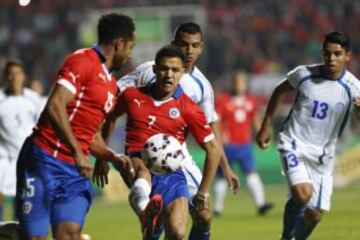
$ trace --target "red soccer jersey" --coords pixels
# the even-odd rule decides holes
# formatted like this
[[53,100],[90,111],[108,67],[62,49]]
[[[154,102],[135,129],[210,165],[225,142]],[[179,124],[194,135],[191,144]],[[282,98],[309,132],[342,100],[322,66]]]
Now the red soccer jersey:
[[179,86],[170,99],[163,101],[156,101],[152,99],[149,92],[151,87],[145,87],[143,88],[129,88],[125,90],[119,99],[118,104],[115,111],[119,114],[127,113],[126,138],[126,153],[130,155],[136,154],[142,151],[145,141],[150,137],[159,133],[169,134],[177,138],[181,144],[184,142],[189,131],[198,143],[203,144],[215,138],[209,125],[208,125],[203,112],[190,98],[185,95]]
[[221,123],[221,127],[223,139],[224,143],[235,144],[246,144],[251,143],[252,125],[253,119],[257,110],[257,104],[254,97],[247,95],[242,97],[238,97],[232,96],[228,94],[221,94],[216,99],[216,110],[219,116]]
[[[66,108],[73,133],[85,154],[89,155],[89,146],[95,133],[99,130],[100,126],[104,121],[108,113],[113,109],[118,91],[116,80],[108,71],[104,63],[105,58],[98,47],[81,49],[68,56],[58,74],[55,83],[60,84],[72,92],[76,97]],[[75,163],[75,160],[68,148],[59,138],[58,135],[51,125],[48,118],[42,114],[32,136],[33,142],[58,159],[71,163]]]

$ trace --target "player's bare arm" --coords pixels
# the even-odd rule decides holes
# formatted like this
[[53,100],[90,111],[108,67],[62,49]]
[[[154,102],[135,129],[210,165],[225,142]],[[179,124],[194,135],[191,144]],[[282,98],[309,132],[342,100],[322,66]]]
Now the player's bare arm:
[[230,187],[233,191],[236,194],[240,189],[240,181],[238,177],[234,171],[231,168],[228,162],[228,160],[225,154],[221,139],[219,132],[219,125],[217,121],[209,124],[211,127],[218,143],[218,148],[220,155],[220,166],[221,166],[223,170],[224,176],[228,182]]
[[91,178],[93,169],[88,159],[80,148],[79,144],[72,131],[69,120],[69,117],[66,110],[67,105],[76,97],[71,91],[59,84],[56,84],[50,96],[47,104],[45,108],[46,113],[50,120],[52,126],[61,140],[65,143],[72,153],[75,159],[77,167],[81,175],[86,177]]
[[274,115],[279,104],[287,93],[292,91],[294,90],[293,88],[287,80],[286,80],[282,82],[275,88],[275,89],[269,101],[269,102],[264,118],[262,122],[261,127],[256,137],[256,140],[259,147],[263,149],[266,149],[270,140],[271,136],[270,131],[271,125],[271,121]]
[[133,168],[130,159],[126,155],[117,153],[108,147],[105,142],[101,135],[100,131],[94,135],[92,143],[90,145],[90,152],[97,160],[95,166],[93,179],[97,184],[98,186],[103,187],[109,182],[107,176],[109,169],[108,162],[111,162],[116,170],[120,172],[123,177],[126,176],[126,178],[133,178]]
[[200,210],[208,206],[209,189],[216,172],[216,170],[218,166],[220,158],[219,149],[219,145],[216,139],[214,139],[202,145],[202,148],[206,151],[206,155],[203,173],[203,177],[199,187],[198,193],[194,196],[194,204],[197,209]]

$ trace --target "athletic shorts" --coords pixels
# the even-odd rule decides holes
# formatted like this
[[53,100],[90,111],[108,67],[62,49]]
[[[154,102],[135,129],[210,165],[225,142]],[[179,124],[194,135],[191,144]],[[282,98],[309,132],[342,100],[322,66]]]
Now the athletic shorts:
[[7,196],[14,197],[16,193],[16,159],[14,158],[0,158],[0,193],[5,196]]
[[[252,144],[225,144],[224,147],[225,154],[227,157],[230,165],[233,167],[237,164],[239,165],[241,170],[246,174],[257,171],[256,170],[256,163],[254,157],[253,151]],[[219,177],[223,177],[223,173],[221,168],[219,167],[217,171],[217,176]]]
[[310,155],[294,141],[283,136],[278,146],[278,151],[280,156],[282,171],[286,178],[289,186],[290,187],[303,183],[310,183],[313,187],[312,197],[306,206],[309,208],[314,208],[326,211],[330,211],[331,200],[333,189],[333,176],[331,172],[327,173],[321,170],[320,163],[309,157]]
[[179,198],[184,197],[190,201],[190,196],[185,176],[183,172],[179,169],[171,173],[164,175],[152,175],[152,191],[150,195],[151,197],[155,194],[160,194],[163,199],[165,207],[173,201]]
[[58,224],[64,222],[74,222],[79,224],[82,228],[85,218],[94,196],[90,180],[80,175],[75,165],[70,164],[55,158],[36,145],[32,143],[29,137],[23,145],[18,161],[17,170],[17,176],[18,180],[17,184],[16,205],[21,228],[29,236],[47,236],[50,225],[54,227]]

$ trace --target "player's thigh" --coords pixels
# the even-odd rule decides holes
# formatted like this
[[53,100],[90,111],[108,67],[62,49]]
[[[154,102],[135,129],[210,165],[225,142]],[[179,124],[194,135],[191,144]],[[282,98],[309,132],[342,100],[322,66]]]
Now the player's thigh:
[[170,239],[176,238],[181,239],[179,236],[184,236],[186,231],[186,226],[188,222],[188,217],[189,203],[187,198],[185,197],[181,197],[177,199],[176,199],[166,206],[164,210],[164,219],[163,219],[165,227],[165,232],[166,236]]
[[[51,224],[53,227],[53,232],[55,236],[61,236],[80,233],[84,223],[86,215],[89,209],[91,204],[91,200],[84,194],[80,194],[74,197],[70,200],[64,201],[59,200],[54,202],[51,208]],[[58,238],[61,239],[61,237]]]

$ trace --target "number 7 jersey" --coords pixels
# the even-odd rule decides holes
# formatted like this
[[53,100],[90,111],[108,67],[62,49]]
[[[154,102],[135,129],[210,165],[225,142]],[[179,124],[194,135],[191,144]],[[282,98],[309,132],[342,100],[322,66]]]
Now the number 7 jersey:
[[169,99],[161,101],[156,101],[150,96],[150,92],[152,85],[140,88],[127,88],[118,99],[118,103],[114,110],[115,114],[119,115],[127,113],[126,134],[126,153],[131,156],[137,155],[142,151],[145,141],[150,137],[159,133],[169,134],[178,139],[180,143],[184,142],[189,131],[200,145],[214,139],[214,136],[210,127],[207,123],[204,113],[189,97],[184,94],[182,89],[179,85],[176,90]]
[[341,134],[345,126],[349,116],[353,99],[360,96],[360,82],[355,76],[345,69],[340,78],[336,80],[332,80],[325,78],[322,74],[324,65],[308,65],[306,66],[300,66],[289,72],[285,80],[288,81],[295,90],[297,94],[292,108],[283,125],[280,135],[290,140],[293,147],[302,146],[307,150],[320,156],[326,155],[331,159],[335,153],[335,144],[338,138]]

